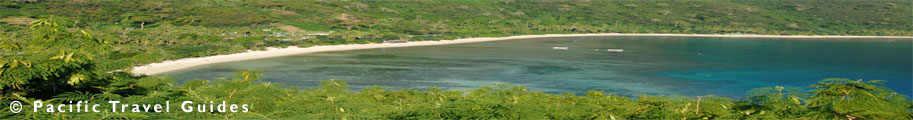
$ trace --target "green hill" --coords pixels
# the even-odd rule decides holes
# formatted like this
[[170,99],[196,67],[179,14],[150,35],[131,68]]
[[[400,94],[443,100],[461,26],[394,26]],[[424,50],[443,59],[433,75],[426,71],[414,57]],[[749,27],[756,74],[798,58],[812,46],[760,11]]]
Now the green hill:
[[[377,87],[355,92],[347,91],[345,81],[329,80],[317,88],[303,89],[258,81],[262,73],[255,71],[241,71],[231,79],[190,81],[178,86],[172,79],[156,76],[136,76],[120,70],[147,63],[173,59],[235,53],[274,47],[374,43],[395,39],[418,40],[436,40],[472,37],[557,33],[664,33],[731,34],[913,36],[913,2],[907,1],[572,1],[543,0],[537,1],[502,0],[496,1],[253,1],[240,0],[220,1],[121,1],[91,0],[55,1],[27,0],[2,0],[0,4],[0,102],[3,106],[16,100],[24,103],[23,113],[13,113],[11,107],[0,108],[0,118],[7,119],[293,119],[567,119],[867,119],[911,119],[911,100],[878,84],[882,82],[831,78],[812,86],[810,91],[784,87],[759,88],[742,100],[710,96],[687,97],[681,96],[643,96],[631,98],[592,91],[584,95],[563,94],[559,95],[528,91],[524,88],[501,85],[470,90],[444,91],[434,89],[424,90],[387,90]],[[102,112],[62,112],[67,108],[52,107],[72,105],[81,99],[93,104],[109,105],[109,99],[131,104],[160,104],[170,100],[171,112],[162,113],[106,111],[113,107],[101,107]],[[228,101],[232,104],[249,104],[250,112],[181,112],[180,100],[197,102]]]
[[41,17],[49,15],[63,16],[80,21],[86,26],[97,27],[114,24],[139,28],[145,24],[155,27],[162,24],[218,27],[278,24],[295,26],[305,30],[320,31],[361,31],[377,34],[404,34],[493,35],[530,34],[549,32],[566,32],[581,33],[604,32],[643,33],[760,34],[787,35],[880,35],[911,36],[913,21],[913,3],[906,1],[780,1],[776,2],[758,1],[592,1],[562,0],[535,1],[499,0],[495,1],[98,1],[30,2],[3,1],[0,18],[17,16],[28,17]]

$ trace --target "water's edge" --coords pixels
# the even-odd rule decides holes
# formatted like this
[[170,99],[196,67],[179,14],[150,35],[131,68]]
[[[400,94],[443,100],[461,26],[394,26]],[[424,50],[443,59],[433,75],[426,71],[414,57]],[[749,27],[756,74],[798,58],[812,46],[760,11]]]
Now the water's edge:
[[286,48],[269,48],[265,51],[250,51],[242,53],[229,54],[225,55],[218,55],[194,58],[186,58],[175,60],[170,60],[157,63],[153,63],[134,67],[129,70],[132,73],[140,75],[153,75],[192,67],[202,65],[217,63],[259,59],[293,55],[317,52],[340,51],[383,48],[406,47],[455,44],[481,42],[505,40],[518,39],[540,38],[559,37],[574,37],[597,36],[667,36],[690,37],[722,37],[745,38],[838,38],[908,38],[913,39],[913,36],[817,36],[795,35],[732,35],[710,34],[630,34],[608,33],[599,33],[597,34],[556,34],[534,35],[523,35],[503,37],[485,38],[467,38],[450,40],[432,41],[424,41],[394,44],[376,44],[378,43],[345,45],[319,46],[304,48],[293,46]]
[[[825,78],[833,77],[889,80],[889,87],[905,94],[910,94],[909,72],[913,67],[909,62],[912,54],[911,39],[821,39],[765,38],[728,38],[708,37],[604,36],[600,37],[576,37],[542,38],[435,46],[371,49],[312,53],[265,59],[204,65],[168,73],[182,81],[194,78],[212,79],[230,76],[236,70],[257,69],[267,71],[264,81],[279,83],[307,88],[316,86],[319,80],[334,79],[348,80],[354,90],[377,85],[395,89],[424,89],[433,85],[445,90],[471,89],[489,85],[494,82],[527,87],[531,90],[552,93],[572,92],[579,95],[588,90],[597,90],[629,96],[639,94],[670,95],[674,94],[693,95],[714,95],[732,97],[742,96],[752,88],[782,86],[803,88]],[[622,48],[625,52],[607,52],[608,48]],[[569,47],[568,51],[551,48],[556,46]]]

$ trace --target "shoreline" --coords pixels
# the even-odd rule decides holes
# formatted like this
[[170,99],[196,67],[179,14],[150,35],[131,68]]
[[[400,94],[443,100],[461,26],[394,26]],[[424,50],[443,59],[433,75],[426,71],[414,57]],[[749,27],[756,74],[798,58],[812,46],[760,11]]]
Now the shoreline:
[[134,74],[139,75],[151,75],[169,72],[201,65],[226,62],[233,62],[256,59],[294,55],[301,54],[318,52],[339,51],[384,48],[408,47],[419,46],[440,45],[481,42],[518,39],[537,38],[560,37],[576,37],[599,36],[670,36],[693,37],[751,37],[774,38],[908,38],[913,39],[913,36],[834,36],[798,35],[794,36],[770,35],[734,35],[712,34],[631,34],[609,33],[599,33],[595,34],[555,34],[533,35],[523,35],[503,37],[492,37],[466,38],[450,40],[430,41],[419,41],[403,43],[396,43],[386,44],[382,43],[362,44],[316,46],[304,48],[294,46],[290,46],[286,48],[275,48],[271,47],[264,51],[251,51],[240,53],[191,58],[185,58],[174,60],[169,60],[157,63],[153,63],[134,67],[129,70]]

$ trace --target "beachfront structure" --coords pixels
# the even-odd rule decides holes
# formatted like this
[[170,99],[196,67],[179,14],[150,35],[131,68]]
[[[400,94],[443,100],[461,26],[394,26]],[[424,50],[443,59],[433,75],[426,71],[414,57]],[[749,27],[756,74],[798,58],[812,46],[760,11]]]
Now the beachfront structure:
[[406,43],[409,41],[405,40],[385,40],[384,43]]

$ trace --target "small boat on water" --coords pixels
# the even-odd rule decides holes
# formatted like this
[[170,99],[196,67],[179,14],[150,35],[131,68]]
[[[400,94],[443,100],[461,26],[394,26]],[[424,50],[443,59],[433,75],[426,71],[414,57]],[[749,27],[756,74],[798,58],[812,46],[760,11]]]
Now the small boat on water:
[[567,47],[553,47],[553,49],[567,50],[569,48]]
[[625,50],[623,49],[606,49],[606,51],[613,52],[622,52]]

